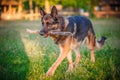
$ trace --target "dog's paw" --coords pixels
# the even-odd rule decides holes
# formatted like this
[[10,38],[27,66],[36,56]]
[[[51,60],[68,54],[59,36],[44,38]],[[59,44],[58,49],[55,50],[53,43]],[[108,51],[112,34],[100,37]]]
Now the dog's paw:
[[91,61],[93,64],[95,62],[95,58],[92,58]]
[[73,64],[70,64],[66,72],[72,72],[73,70]]
[[46,74],[46,76],[53,76],[53,72],[52,71],[48,71]]
[[73,65],[74,68],[76,68],[78,64],[79,63],[74,62]]
[[74,69],[70,70],[72,69],[67,69],[66,73],[71,73],[73,70]]

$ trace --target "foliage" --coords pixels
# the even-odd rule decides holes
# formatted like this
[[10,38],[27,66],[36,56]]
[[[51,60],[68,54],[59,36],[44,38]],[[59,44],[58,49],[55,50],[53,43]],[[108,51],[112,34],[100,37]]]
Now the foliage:
[[[47,0],[33,0],[38,6],[43,7],[45,6],[45,1]],[[54,5],[58,3],[60,0],[48,0],[50,5]]]
[[[33,4],[33,8],[34,10],[35,6],[44,7],[45,5],[45,0],[32,0]],[[24,7],[22,7],[26,10],[29,10],[29,0],[23,0]],[[49,0],[49,4],[52,5],[58,4],[59,0]]]
[[[90,10],[94,8],[93,7],[100,1],[98,0],[68,0],[70,1],[66,0],[48,0],[51,6],[58,4],[64,5],[62,6],[65,7],[69,7],[78,8],[82,8],[88,11],[92,11]],[[45,0],[33,0],[33,2],[37,5],[41,7],[44,7],[45,5]],[[28,1],[29,2],[28,0],[24,0],[24,4],[25,6],[23,7],[27,8],[29,5]]]
[[[70,73],[66,73],[66,71],[68,67],[68,63],[66,59],[61,64],[56,71],[54,76],[52,77],[46,77],[45,74],[50,66],[52,65],[57,58],[59,53],[59,49],[58,48],[51,39],[52,38],[45,38],[41,37],[38,35],[31,35],[25,32],[26,27],[27,28],[36,29],[40,29],[41,25],[40,20],[34,21],[28,21],[24,20],[16,21],[0,21],[0,80],[50,80],[119,80],[120,78],[120,62],[119,60],[120,56],[119,51],[120,53],[120,44],[119,46],[120,40],[120,23],[120,19],[92,19],[97,39],[103,35],[107,37],[107,40],[105,46],[101,50],[97,50],[95,51],[96,61],[95,63],[91,63],[90,60],[90,56],[89,51],[84,44],[80,49],[81,55],[82,57],[80,62],[76,68]],[[73,57],[73,60],[75,60],[75,56],[73,52],[74,59]],[[40,38],[35,38],[38,37]]]
[[98,2],[100,0],[72,0],[66,1],[68,0],[62,0],[62,5],[66,7],[71,7],[78,8],[82,8],[88,11],[89,10],[95,6]]
[[33,0],[37,5],[43,7],[45,3],[45,0]]

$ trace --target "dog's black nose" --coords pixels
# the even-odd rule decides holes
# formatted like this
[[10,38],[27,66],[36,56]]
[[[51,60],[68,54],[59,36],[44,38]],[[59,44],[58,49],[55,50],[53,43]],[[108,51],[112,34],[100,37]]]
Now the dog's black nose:
[[43,36],[44,35],[44,31],[40,31],[40,35]]

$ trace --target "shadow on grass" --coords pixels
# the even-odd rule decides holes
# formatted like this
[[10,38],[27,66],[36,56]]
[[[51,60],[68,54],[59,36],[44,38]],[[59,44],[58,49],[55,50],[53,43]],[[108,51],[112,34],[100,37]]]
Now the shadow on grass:
[[24,48],[24,45],[21,39],[20,33],[14,29],[15,28],[11,26],[9,27],[8,28],[9,24],[7,27],[2,26],[1,28],[0,26],[0,80],[25,80],[26,78],[27,73],[29,69],[29,60]]

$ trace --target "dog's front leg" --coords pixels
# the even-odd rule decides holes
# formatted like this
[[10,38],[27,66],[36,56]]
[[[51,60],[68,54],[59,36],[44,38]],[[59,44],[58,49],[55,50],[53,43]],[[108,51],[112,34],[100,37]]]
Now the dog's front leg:
[[73,70],[73,66],[72,57],[71,51],[70,51],[67,56],[67,58],[69,65],[67,72],[69,72]]
[[95,62],[95,60],[94,49],[91,49],[91,62]]
[[80,55],[79,46],[75,48],[74,51],[76,55],[76,58],[73,64],[74,67],[76,67],[80,60]]
[[49,76],[53,76],[53,75],[55,71],[59,65],[67,55],[70,51],[70,48],[69,47],[65,48],[67,47],[61,47],[61,52],[58,58],[52,66],[53,67],[49,67],[51,68],[47,71],[46,75]]

